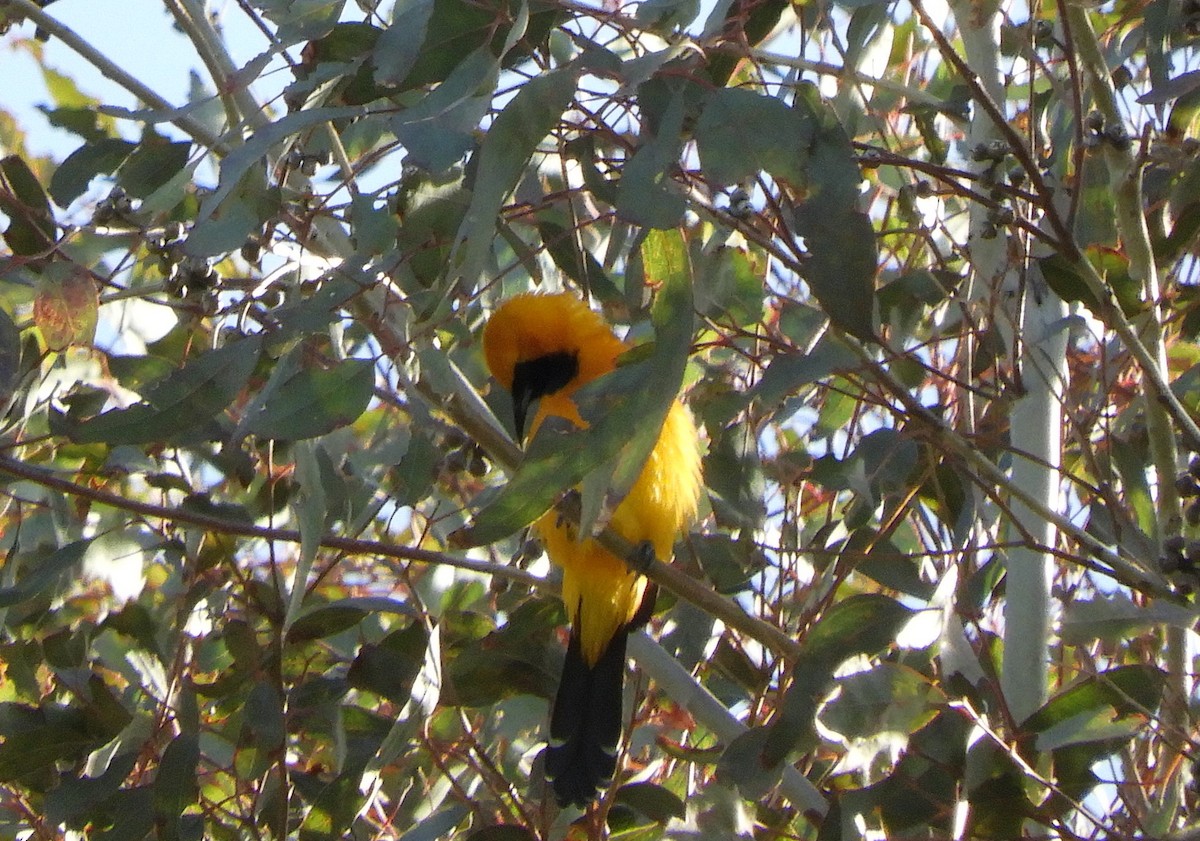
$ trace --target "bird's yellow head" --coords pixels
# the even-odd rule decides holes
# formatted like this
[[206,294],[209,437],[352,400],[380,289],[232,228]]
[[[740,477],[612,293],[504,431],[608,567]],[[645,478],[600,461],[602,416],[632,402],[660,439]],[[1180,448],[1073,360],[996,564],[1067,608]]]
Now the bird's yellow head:
[[486,362],[491,373],[512,395],[518,435],[523,435],[527,410],[537,399],[561,392],[570,393],[583,384],[611,370],[624,347],[601,317],[572,293],[524,294],[508,300],[498,308],[488,321],[483,332],[483,345]]

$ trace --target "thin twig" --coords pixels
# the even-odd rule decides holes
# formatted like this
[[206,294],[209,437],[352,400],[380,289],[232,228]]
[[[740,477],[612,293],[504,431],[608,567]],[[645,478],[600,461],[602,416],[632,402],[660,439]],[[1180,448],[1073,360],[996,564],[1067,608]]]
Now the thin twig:
[[[143,517],[196,526],[228,535],[299,544],[302,536],[298,530],[267,527],[179,508],[142,502],[66,479],[47,469],[34,466],[8,456],[0,456],[0,472],[68,495],[133,513]],[[325,535],[320,540],[321,547],[364,556],[381,556],[425,564],[447,566],[499,577],[533,587],[542,586],[543,580],[527,572],[510,566],[471,559],[446,553],[364,539]]]
[[270,122],[250,92],[248,82],[240,79],[238,69],[208,17],[195,0],[166,0],[166,5],[179,26],[186,33],[209,72],[218,93],[225,107],[226,115],[231,127],[246,126],[252,129],[259,129]]
[[1051,188],[1047,185],[1040,169],[1020,134],[1009,122],[1001,109],[988,92],[978,77],[929,15],[920,0],[913,0],[912,6],[921,22],[936,42],[944,59],[951,64],[971,90],[972,97],[988,114],[997,129],[1007,142],[1011,153],[1018,159],[1026,173],[1034,190],[1039,195],[1039,203],[1065,254],[1072,262],[1076,262],[1080,256],[1078,247],[1073,236],[1055,207]]

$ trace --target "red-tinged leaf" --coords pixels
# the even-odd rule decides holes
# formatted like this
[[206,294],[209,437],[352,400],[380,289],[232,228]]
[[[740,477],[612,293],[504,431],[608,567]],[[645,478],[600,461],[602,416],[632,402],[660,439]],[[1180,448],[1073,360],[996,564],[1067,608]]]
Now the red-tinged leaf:
[[72,267],[61,265],[54,268],[64,268],[65,272],[48,272],[43,275],[41,285],[34,301],[33,312],[34,321],[40,330],[48,348],[54,351],[61,351],[73,345],[90,346],[94,337],[98,319],[99,299],[97,287],[86,271]]

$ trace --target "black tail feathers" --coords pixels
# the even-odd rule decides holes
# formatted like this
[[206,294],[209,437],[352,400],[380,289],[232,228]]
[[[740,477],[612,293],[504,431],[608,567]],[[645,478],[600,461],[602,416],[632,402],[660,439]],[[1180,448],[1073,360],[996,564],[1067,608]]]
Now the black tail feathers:
[[577,631],[573,628],[551,718],[550,731],[551,737],[545,760],[546,777],[551,781],[560,806],[574,805],[585,807],[595,798],[597,791],[611,781],[615,772],[622,725],[622,701],[628,629],[622,628],[617,632],[594,667],[589,667],[583,658]]
[[572,629],[559,686],[551,715],[550,740],[545,759],[545,776],[551,781],[559,806],[575,805],[584,808],[595,799],[598,790],[611,782],[615,772],[623,720],[623,689],[628,634],[646,624],[652,615],[658,590],[656,583],[648,582],[637,612],[629,623],[618,630],[595,665],[590,667],[583,658],[577,625]]

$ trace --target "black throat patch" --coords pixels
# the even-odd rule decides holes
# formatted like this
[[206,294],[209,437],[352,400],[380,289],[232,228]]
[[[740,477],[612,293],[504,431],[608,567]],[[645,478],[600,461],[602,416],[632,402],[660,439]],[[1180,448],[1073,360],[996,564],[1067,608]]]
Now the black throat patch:
[[514,419],[518,437],[523,439],[528,411],[534,402],[542,397],[556,392],[567,386],[578,373],[579,367],[577,354],[561,351],[518,363],[515,368],[511,392],[514,406]]

